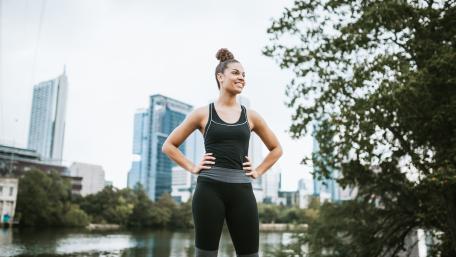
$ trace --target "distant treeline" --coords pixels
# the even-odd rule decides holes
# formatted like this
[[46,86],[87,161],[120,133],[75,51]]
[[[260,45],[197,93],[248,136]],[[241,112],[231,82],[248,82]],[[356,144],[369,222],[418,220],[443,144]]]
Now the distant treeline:
[[[143,188],[139,185],[133,189],[117,189],[109,185],[96,194],[88,195],[84,197],[72,195],[70,182],[56,173],[49,174],[36,170],[26,173],[19,181],[19,187],[15,219],[19,221],[20,226],[49,226],[72,227],[83,227],[91,223],[105,224],[104,223],[118,224],[127,227],[176,228],[193,228],[191,199],[183,203],[178,203],[167,193],[163,194],[157,201],[150,200]],[[319,201],[312,199],[309,209],[292,208],[268,204],[258,204],[260,223],[307,223],[318,217]]]

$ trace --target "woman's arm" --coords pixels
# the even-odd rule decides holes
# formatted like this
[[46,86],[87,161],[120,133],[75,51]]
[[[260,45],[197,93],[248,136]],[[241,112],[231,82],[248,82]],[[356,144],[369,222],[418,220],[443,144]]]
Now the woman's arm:
[[191,112],[181,124],[175,128],[167,138],[163,144],[162,148],[162,152],[166,154],[169,158],[176,162],[181,167],[193,173],[193,171],[196,165],[185,157],[185,156],[178,148],[193,131],[199,128],[199,124],[204,116],[204,109],[200,108]]
[[254,170],[260,175],[264,174],[280,157],[283,153],[282,148],[276,136],[268,126],[264,120],[257,112],[253,110],[249,110],[249,115],[251,119],[253,128],[252,129],[261,139],[268,149],[270,151],[263,161]]

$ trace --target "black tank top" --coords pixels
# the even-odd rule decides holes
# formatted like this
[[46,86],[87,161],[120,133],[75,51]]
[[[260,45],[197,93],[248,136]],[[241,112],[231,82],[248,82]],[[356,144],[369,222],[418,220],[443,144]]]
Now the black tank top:
[[243,169],[242,163],[248,160],[244,157],[248,155],[249,141],[251,132],[247,117],[246,109],[242,104],[241,107],[242,111],[239,120],[233,124],[224,122],[218,115],[214,107],[214,103],[209,103],[209,118],[205,128],[204,140],[206,153],[213,153],[212,156],[216,157],[214,166],[235,169]]

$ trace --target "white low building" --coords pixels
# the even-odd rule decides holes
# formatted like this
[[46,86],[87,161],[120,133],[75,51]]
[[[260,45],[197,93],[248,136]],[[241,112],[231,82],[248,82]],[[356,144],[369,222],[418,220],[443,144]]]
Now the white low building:
[[179,166],[174,166],[172,169],[172,190],[171,195],[176,202],[180,203],[187,202],[192,196],[194,192],[196,186],[196,182],[197,176],[192,174],[188,171]]
[[91,194],[94,194],[102,190],[105,186],[105,172],[102,166],[98,165],[83,163],[75,162],[69,167],[70,176],[82,177],[82,184],[81,195],[84,196]]
[[298,203],[297,204],[299,208],[308,208],[311,201],[314,196],[313,195],[313,191],[311,186],[313,182],[307,179],[303,178],[298,181],[297,199]]
[[18,186],[18,178],[6,178],[0,177],[0,223],[8,223],[12,222],[14,217],[17,198]]
[[266,171],[266,173],[262,175],[263,179],[263,191],[264,195],[263,202],[266,203],[275,204],[279,204],[279,192],[281,189],[281,178],[282,174],[280,168],[276,165],[272,167],[271,166],[270,170]]

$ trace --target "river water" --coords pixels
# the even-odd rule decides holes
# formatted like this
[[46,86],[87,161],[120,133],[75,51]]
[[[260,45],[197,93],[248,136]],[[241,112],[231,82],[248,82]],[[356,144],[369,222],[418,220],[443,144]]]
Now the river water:
[[[194,237],[193,230],[174,231],[166,230],[135,230],[103,231],[91,231],[76,229],[54,229],[6,229],[0,230],[0,256],[88,256],[131,256],[140,257],[144,256],[151,257],[194,257]],[[265,256],[267,251],[279,246],[280,243],[288,244],[291,240],[292,232],[260,232],[260,256]],[[221,238],[219,248],[219,257],[235,257],[235,251],[228,231],[224,228]]]

